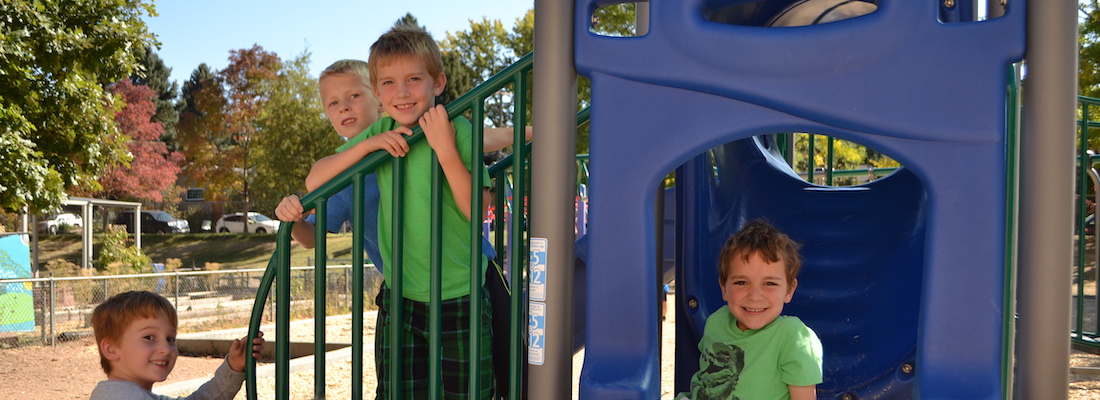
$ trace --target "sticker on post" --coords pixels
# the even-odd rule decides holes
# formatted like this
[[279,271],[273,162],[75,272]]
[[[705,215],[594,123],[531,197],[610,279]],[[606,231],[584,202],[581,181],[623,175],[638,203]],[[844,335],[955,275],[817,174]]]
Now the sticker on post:
[[547,254],[548,240],[545,238],[530,238],[530,299],[537,301],[545,301],[547,292],[546,283],[547,261]]
[[528,335],[529,339],[528,350],[528,363],[534,365],[543,365],[545,361],[545,338],[546,328],[545,324],[546,306],[544,303],[532,302],[529,305],[529,326]]

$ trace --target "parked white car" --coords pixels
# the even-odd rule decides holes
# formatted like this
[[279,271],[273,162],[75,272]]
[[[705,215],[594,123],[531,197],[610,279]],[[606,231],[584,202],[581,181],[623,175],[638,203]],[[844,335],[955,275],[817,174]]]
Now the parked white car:
[[82,221],[81,217],[73,213],[59,213],[48,217],[45,219],[38,222],[38,229],[40,233],[56,234],[62,231],[63,227],[67,227],[71,230],[79,231],[82,226]]
[[221,233],[247,233],[251,232],[258,233],[272,233],[277,232],[279,225],[279,221],[270,218],[262,214],[254,212],[249,212],[246,217],[245,213],[238,212],[224,215],[215,222],[215,231]]

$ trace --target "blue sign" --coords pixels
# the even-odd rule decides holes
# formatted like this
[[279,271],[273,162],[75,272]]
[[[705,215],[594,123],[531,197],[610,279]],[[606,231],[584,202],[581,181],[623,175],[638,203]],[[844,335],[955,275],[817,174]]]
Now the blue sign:
[[528,363],[534,365],[543,365],[545,361],[545,339],[546,327],[545,323],[546,311],[546,304],[539,302],[531,302],[529,305],[529,317],[528,336],[529,340],[528,349]]
[[546,301],[546,284],[547,254],[548,240],[545,238],[530,238],[530,300],[541,301]]

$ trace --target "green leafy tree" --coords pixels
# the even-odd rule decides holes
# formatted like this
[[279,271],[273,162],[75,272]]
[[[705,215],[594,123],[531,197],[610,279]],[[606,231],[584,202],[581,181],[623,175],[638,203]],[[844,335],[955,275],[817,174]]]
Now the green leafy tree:
[[256,121],[256,127],[264,133],[253,139],[250,165],[254,166],[253,186],[253,208],[267,214],[277,206],[282,197],[292,193],[301,194],[305,192],[304,182],[312,165],[316,160],[332,154],[342,141],[324,116],[319,97],[317,80],[309,75],[309,54],[307,53],[285,63],[277,79],[266,81],[262,88],[263,95],[267,100]]
[[98,186],[94,178],[106,168],[128,158],[123,136],[119,135],[113,116],[119,105],[116,99],[105,91],[104,86],[130,75],[137,65],[141,50],[150,45],[153,39],[142,19],[144,15],[156,16],[153,4],[139,0],[91,0],[76,2],[57,0],[7,0],[0,3],[0,209],[15,211],[27,206],[34,212],[58,209],[67,189],[80,186]]
[[226,130],[224,126],[225,98],[223,89],[218,78],[206,64],[200,64],[183,85],[180,118],[177,127],[178,138],[185,160],[181,173],[189,185],[206,187],[207,200],[226,200],[223,194],[228,192],[233,185],[233,171],[223,163],[230,145],[224,134]]
[[1100,38],[1100,0],[1080,0],[1078,24],[1079,34],[1079,67],[1078,94],[1090,97],[1100,97],[1100,44],[1097,43]]
[[186,162],[184,173],[190,184],[204,187],[208,200],[231,200],[244,201],[247,209],[250,198],[250,186],[254,179],[254,166],[250,164],[251,141],[262,133],[257,127],[256,122],[268,99],[263,88],[272,80],[277,79],[282,62],[275,53],[267,52],[258,44],[249,49],[230,50],[228,67],[213,74],[205,64],[201,65],[183,86],[183,105],[177,129]]
[[179,120],[179,112],[176,107],[179,95],[179,88],[176,82],[169,81],[172,69],[166,66],[163,61],[151,47],[147,47],[142,58],[142,70],[131,75],[131,81],[136,85],[146,85],[155,91],[156,95],[154,99],[155,112],[151,120],[159,123],[165,128],[159,140],[165,143],[168,150],[174,152],[180,150],[175,127]]
[[267,98],[264,88],[272,80],[277,79],[282,62],[275,53],[265,51],[261,46],[255,45],[249,49],[230,50],[229,65],[218,73],[226,87],[226,100],[225,125],[230,145],[227,160],[230,164],[238,185],[238,197],[245,202],[244,210],[250,209],[250,186],[254,180],[254,167],[251,163],[251,141],[261,133],[256,123],[265,105]]
[[[1100,96],[1100,42],[1100,0],[1079,0],[1078,26],[1079,34],[1079,62],[1078,95],[1096,98]],[[1090,128],[1088,147],[1095,150],[1100,148],[1100,132],[1094,128]],[[1096,121],[1098,117],[1090,116],[1091,120]],[[1097,110],[1093,109],[1089,111],[1095,114]]]
[[[463,31],[447,34],[440,47],[455,74],[465,80],[454,84],[449,95],[461,95],[473,87],[466,88],[471,77],[476,86],[513,63],[522,55],[515,55],[507,45],[508,34],[500,21],[484,18],[479,22],[471,20],[469,31]],[[487,121],[481,122],[489,125],[499,127],[507,126],[512,120],[511,90],[502,90],[488,98],[485,105]],[[476,75],[470,77],[471,71]],[[448,87],[453,85],[448,81]]]

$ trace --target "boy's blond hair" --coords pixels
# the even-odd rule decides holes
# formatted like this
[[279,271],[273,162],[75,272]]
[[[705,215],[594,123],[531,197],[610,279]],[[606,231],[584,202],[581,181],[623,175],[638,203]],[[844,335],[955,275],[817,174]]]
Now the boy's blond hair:
[[367,63],[361,60],[349,59],[343,59],[335,62],[322,71],[317,81],[320,82],[332,75],[352,75],[358,77],[364,86],[370,89],[372,88],[370,76],[370,70]]
[[409,24],[398,24],[382,36],[371,46],[368,64],[372,84],[377,85],[377,74],[383,63],[387,63],[396,58],[409,56],[417,59],[423,63],[427,71],[433,79],[437,79],[443,72],[442,58],[438,45],[427,31],[417,26]]
[[[97,306],[93,311],[91,320],[97,345],[99,347],[104,339],[108,339],[116,344],[120,342],[125,331],[134,321],[151,318],[158,318],[162,312],[166,316],[173,327],[178,326],[178,317],[174,306],[164,297],[148,291],[129,291],[114,296]],[[110,374],[112,368],[109,362],[104,356],[100,347],[100,363],[105,373]]]
[[720,284],[724,285],[727,279],[735,257],[740,257],[743,261],[747,262],[753,254],[759,253],[764,260],[770,263],[781,261],[785,263],[786,277],[788,285],[794,282],[800,270],[801,260],[798,251],[801,245],[764,220],[758,219],[752,219],[745,224],[739,232],[727,239],[721,251],[718,265]]

